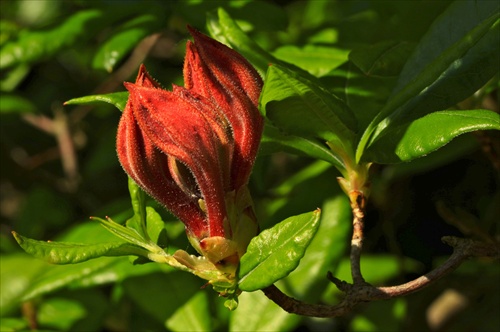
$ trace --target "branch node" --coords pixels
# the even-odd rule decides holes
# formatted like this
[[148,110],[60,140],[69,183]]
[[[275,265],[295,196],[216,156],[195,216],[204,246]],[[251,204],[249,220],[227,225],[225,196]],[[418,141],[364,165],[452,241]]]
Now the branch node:
[[345,293],[347,293],[351,290],[353,285],[346,282],[337,278],[329,271],[327,273],[327,279],[333,283],[339,290]]

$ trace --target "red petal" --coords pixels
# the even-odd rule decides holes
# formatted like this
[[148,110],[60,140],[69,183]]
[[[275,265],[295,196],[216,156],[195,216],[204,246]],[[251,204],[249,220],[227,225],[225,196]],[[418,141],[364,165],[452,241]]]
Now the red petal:
[[198,184],[203,197],[206,203],[210,236],[224,236],[224,220],[226,216],[224,178],[224,165],[228,164],[227,156],[220,152],[226,150],[230,141],[228,137],[224,135],[226,129],[218,117],[214,116],[214,105],[203,98],[192,94],[185,89],[176,88],[176,93],[158,89],[142,87],[129,83],[125,85],[130,92],[129,100],[134,100],[132,109],[139,126],[155,146],[164,153],[177,159],[186,165],[192,172]]
[[256,71],[241,55],[224,45],[193,29],[189,29],[196,43],[188,42],[184,71],[185,87],[212,100],[224,112],[232,127],[235,145],[231,174],[232,188],[236,189],[247,182],[256,156],[263,128],[263,119],[257,108],[258,100],[262,87],[262,80]]
[[131,107],[132,100],[131,98],[124,111],[119,124],[117,135],[117,151],[120,162],[128,175],[137,183],[151,196],[161,203],[177,217],[184,222],[188,231],[201,238],[209,235],[208,226],[196,200],[181,191],[171,177],[167,167],[167,157],[154,147],[149,140],[142,132],[136,122]]

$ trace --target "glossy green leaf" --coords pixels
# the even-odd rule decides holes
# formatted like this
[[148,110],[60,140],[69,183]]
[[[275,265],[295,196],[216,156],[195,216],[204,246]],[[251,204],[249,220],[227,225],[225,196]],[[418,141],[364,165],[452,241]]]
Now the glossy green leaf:
[[133,228],[126,227],[120,224],[115,222],[109,218],[103,219],[95,217],[92,217],[93,220],[100,222],[102,226],[112,233],[126,242],[132,244],[132,246],[125,247],[131,254],[135,253],[136,254],[143,255],[146,253],[138,247],[141,247],[149,251],[156,251],[156,247],[150,240],[145,238],[141,233]]
[[274,125],[293,135],[319,138],[326,141],[348,146],[352,143],[356,126],[356,121],[352,112],[342,101],[322,87],[307,78],[280,65],[271,65],[268,70],[260,101],[261,108]]
[[36,106],[29,100],[19,96],[7,94],[3,94],[1,98],[2,98],[0,105],[0,114],[13,113],[20,113],[18,114],[27,113],[32,113],[36,111]]
[[[21,265],[15,268],[11,268],[10,271],[14,271],[16,280],[21,281],[28,276],[32,267],[40,266],[40,269],[36,271],[35,277],[30,280],[18,295],[18,301],[27,300],[68,287],[75,288],[88,287],[110,283],[118,282],[130,276],[134,276],[146,274],[164,269],[172,270],[163,264],[155,264],[133,265],[130,262],[128,257],[103,257],[94,259],[80,263],[64,265],[50,265],[44,261],[28,256],[23,255],[22,257],[14,259]],[[79,225],[71,230],[62,237],[56,239],[64,242],[80,241],[83,243],[107,243],[117,239],[114,235],[104,229],[100,224],[92,222],[86,222]],[[1,291],[2,296],[9,293]],[[0,271],[9,271],[9,267]],[[25,257],[26,263],[21,263]],[[2,264],[6,261],[2,258]],[[18,267],[23,265],[23,269]]]
[[358,125],[358,132],[362,133],[368,126],[383,107],[389,97],[397,79],[396,77],[383,76],[367,76],[357,67],[351,61],[349,63],[335,70],[326,77],[320,78],[321,82],[346,103],[355,115]]
[[355,64],[365,75],[372,76],[395,76],[400,73],[410,54],[416,45],[408,42],[394,41],[385,41],[379,43],[354,49],[349,55],[349,60]]
[[479,89],[499,71],[497,60],[500,56],[500,15],[498,2],[490,1],[477,1],[456,1],[437,19],[417,46],[413,54],[407,62],[401,74],[400,79],[392,96],[364,133],[358,147],[356,156],[358,161],[369,144],[373,144],[387,127],[399,125],[421,117],[432,112],[443,110],[467,98]]
[[347,62],[349,51],[344,49],[329,46],[307,45],[301,48],[291,45],[287,45],[276,49],[273,53],[274,56],[279,59],[295,65],[305,70],[311,74],[317,77],[325,75],[342,64]]
[[338,187],[338,194],[326,200],[321,209],[321,215],[320,224],[317,232],[310,244],[305,255],[302,259],[299,266],[287,277],[281,280],[281,284],[286,292],[303,301],[313,303],[318,302],[324,290],[330,282],[327,280],[326,275],[328,271],[335,270],[345,253],[348,245],[351,234],[351,210],[349,202],[344,193]]
[[54,264],[72,264],[87,261],[87,260],[104,256],[109,256],[130,255],[139,252],[138,249],[124,242],[120,241],[91,244],[86,244],[59,242],[49,242],[30,239],[13,232],[14,237],[21,247],[28,253],[33,256]]
[[366,156],[367,160],[374,161],[380,163],[394,163],[412,160],[426,155],[442,147],[456,137],[462,134],[478,130],[500,130],[500,114],[486,110],[450,110],[431,113],[423,117],[408,124],[389,127],[380,137],[368,150]]
[[[499,45],[488,43],[500,40],[498,34],[499,30],[498,21],[500,17],[500,3],[493,1],[460,0],[452,3],[433,23],[420,42],[405,66],[398,82],[395,92],[401,91],[425,71],[439,67],[446,69],[453,64],[458,68],[465,62],[471,62],[471,60],[487,60],[488,54],[498,54]],[[444,71],[439,71],[437,75],[444,73]],[[483,54],[477,54],[482,51],[487,51]]]
[[229,331],[263,331],[293,331],[295,326],[302,320],[302,316],[289,314],[276,304],[268,299],[262,292],[244,292],[239,297],[239,305],[237,310],[231,312],[229,323]]
[[81,288],[93,287],[106,284],[119,282],[124,280],[129,277],[145,275],[152,273],[166,270],[171,271],[172,269],[162,264],[151,264],[133,265],[127,257],[102,257],[100,258],[76,264],[62,265],[50,265],[35,278],[23,292],[21,300],[24,301],[57,291],[61,289],[68,288],[74,289]]
[[100,47],[93,60],[93,68],[104,69],[109,72],[112,72],[116,65],[145,37],[160,28],[165,18],[160,12],[153,14],[147,14],[136,17],[120,26],[119,30],[115,33]]
[[297,267],[308,246],[315,234],[319,226],[320,210],[318,210],[289,218],[269,229],[265,230],[252,239],[245,254],[241,259],[238,275],[239,279],[239,288],[244,291],[254,291],[268,286],[287,275]]
[[105,102],[113,105],[121,111],[123,111],[125,107],[128,100],[129,92],[117,92],[115,93],[106,94],[100,95],[93,95],[75,98],[65,102],[64,105],[68,105],[89,104],[99,102]]
[[264,155],[282,151],[323,160],[335,165],[338,169],[343,167],[342,163],[336,155],[325,145],[315,139],[291,135],[281,131],[277,128],[266,123],[258,154]]

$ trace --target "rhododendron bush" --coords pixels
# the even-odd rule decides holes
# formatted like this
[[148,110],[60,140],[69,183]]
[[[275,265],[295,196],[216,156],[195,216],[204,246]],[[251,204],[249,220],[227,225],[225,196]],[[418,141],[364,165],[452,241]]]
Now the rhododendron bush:
[[6,331],[27,330],[190,330],[268,331],[273,330],[385,331],[394,330],[498,330],[500,298],[498,258],[500,120],[498,101],[500,57],[500,5],[494,1],[387,2],[371,1],[310,1],[230,1],[135,2],[25,1],[2,3],[0,66],[2,70],[2,226],[0,329]]

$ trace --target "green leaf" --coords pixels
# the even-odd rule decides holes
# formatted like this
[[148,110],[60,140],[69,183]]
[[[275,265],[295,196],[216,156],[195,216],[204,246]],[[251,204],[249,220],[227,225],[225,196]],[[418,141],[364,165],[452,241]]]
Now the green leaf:
[[128,100],[129,92],[118,92],[114,93],[99,95],[93,95],[76,98],[74,98],[64,103],[65,105],[69,105],[88,104],[99,102],[105,102],[113,105],[121,111],[123,111],[125,107]]
[[429,114],[408,124],[389,127],[380,137],[368,150],[365,159],[383,164],[409,161],[426,155],[442,147],[456,137],[462,134],[478,130],[500,130],[500,114],[487,110],[448,110]]
[[49,264],[41,260],[33,258],[22,252],[19,252],[14,254],[8,255],[3,254],[0,260],[0,308],[2,319],[0,319],[3,324],[3,317],[9,315],[17,310],[25,292],[44,271],[48,268],[50,268]]
[[[102,226],[115,235],[123,240],[136,246],[141,247],[149,251],[153,252],[157,249],[154,244],[150,241],[144,238],[138,231],[133,228],[129,228],[115,222],[111,218],[104,219],[92,217],[93,220],[100,222]],[[142,253],[141,250],[137,251]]]
[[328,86],[330,90],[340,98],[345,101],[356,117],[358,125],[357,133],[362,133],[368,126],[383,107],[390,95],[396,81],[396,77],[380,76],[368,76],[364,74],[351,61],[349,63],[335,70],[329,75],[321,79],[322,83]]
[[323,76],[347,61],[349,52],[350,51],[338,48],[329,46],[307,45],[301,48],[291,45],[287,45],[278,48],[273,53],[274,56],[279,59],[295,65],[305,70],[311,74],[317,77]]
[[351,210],[349,202],[345,194],[338,187],[338,191],[336,195],[326,200],[321,209],[321,218],[319,227],[307,250],[306,254],[302,259],[299,266],[288,276],[281,280],[285,293],[290,294],[299,299],[306,302],[315,303],[319,301],[324,290],[330,282],[327,280],[326,275],[328,271],[335,270],[344,255],[348,245],[351,233]]
[[349,55],[349,60],[355,64],[365,75],[372,76],[397,76],[401,71],[410,54],[416,45],[408,42],[392,41],[385,41],[379,43],[361,47],[354,49]]
[[[30,284],[24,291],[22,295],[21,301],[26,301],[40,296],[44,294],[52,293],[63,288],[68,287],[74,283],[89,276],[96,274],[105,269],[115,266],[118,262],[123,261],[130,265],[127,258],[121,257],[103,257],[96,259],[87,261],[76,264],[62,265],[48,265],[45,270],[41,271],[37,277]],[[111,274],[100,274],[101,277],[98,283],[90,284],[86,286],[98,285],[114,281],[106,278]],[[36,262],[41,260],[33,259]]]
[[[123,282],[124,289],[126,293],[137,305],[154,319],[164,325],[171,324],[175,327],[179,327],[177,319],[169,323],[169,319],[181,308],[200,292],[199,288],[203,285],[203,281],[192,275],[183,272],[173,271],[169,273],[157,273],[128,279]],[[197,317],[193,325],[211,326],[211,317],[208,312],[203,313],[199,312],[200,318],[206,322],[199,322]]]
[[77,321],[87,316],[87,313],[84,306],[76,300],[57,297],[55,298],[51,298],[43,301],[37,309],[37,315],[38,321],[42,326],[46,326],[58,330],[70,330],[71,326]]
[[4,44],[0,50],[0,69],[4,69],[22,63],[30,63],[50,57],[61,49],[70,46],[78,40],[80,41],[89,38],[98,29],[104,14],[101,10],[91,9],[93,10],[84,10],[80,11],[66,19],[61,25],[51,30],[34,32],[28,31],[21,31],[18,39]]
[[262,76],[264,76],[270,63],[277,63],[280,61],[267,52],[251,39],[248,36],[238,25],[224,9],[219,8],[216,15],[209,13],[207,16],[207,28],[213,38],[233,48],[245,57],[257,70]]
[[315,139],[291,135],[281,131],[277,128],[266,123],[258,154],[264,155],[282,151],[288,152],[294,154],[311,157],[317,159],[324,160],[338,168],[343,168],[343,165],[341,161],[328,147]]
[[377,305],[367,306],[362,309],[364,310],[355,316],[350,325],[350,331],[376,332],[381,331],[397,331],[401,330],[401,326],[404,326],[404,322],[408,314],[406,298],[398,298],[391,300],[378,302]]
[[244,292],[239,297],[240,303],[237,310],[231,312],[229,323],[229,331],[233,332],[238,331],[292,331],[304,317],[297,315],[292,315],[288,313],[276,304],[268,299],[262,292]]
[[[353,153],[352,149],[355,134],[356,120],[351,110],[339,99],[314,81],[296,71],[291,70],[280,65],[273,65],[269,67],[264,86],[260,98],[260,109],[275,126],[283,130],[288,134],[304,138],[311,143],[317,140],[327,143],[334,160],[333,164],[337,167],[341,173],[345,173],[345,167],[344,163]],[[301,149],[302,151],[311,156],[307,150]],[[322,146],[316,141],[316,147]]]
[[111,36],[107,41],[103,43],[94,57],[93,62],[93,67],[99,69],[104,69],[109,72],[112,72],[116,65],[145,37],[160,28],[163,23],[165,18],[160,11],[154,14],[147,14],[135,17],[127,22],[120,26],[118,31]]
[[401,73],[400,78],[392,96],[364,133],[357,150],[356,159],[360,160],[365,149],[374,142],[388,126],[399,125],[421,117],[433,112],[445,109],[467,98],[479,89],[499,71],[497,60],[500,56],[500,22],[499,3],[492,1],[471,1],[456,1],[434,22],[427,34],[423,37]]
[[293,71],[280,65],[273,65],[269,67],[260,100],[261,109],[270,120],[278,127],[293,135],[318,138],[330,142],[337,142],[348,147],[352,142],[356,125],[356,121],[352,112],[342,101],[322,87]]
[[252,239],[245,254],[241,259],[240,268],[238,273],[239,281],[239,288],[244,291],[253,291],[264,288],[272,284],[278,280],[286,276],[297,267],[307,248],[318,228],[319,224],[320,210],[318,210],[289,218],[271,228],[262,232],[256,237]]
[[198,291],[183,305],[178,307],[178,309],[166,320],[165,325],[170,331],[211,331],[211,324],[210,305],[207,293]]
[[19,244],[25,251],[33,256],[54,264],[72,264],[87,261],[87,260],[104,256],[113,256],[137,254],[139,249],[124,242],[109,242],[94,244],[84,244],[60,242],[49,242],[30,239],[13,232],[14,237]]
[[25,331],[29,330],[28,322],[23,318],[11,318],[3,317],[0,321],[0,331],[6,332]]
[[128,186],[131,199],[131,202],[134,213],[133,217],[127,221],[127,227],[132,228],[138,232],[144,240],[149,240],[149,237],[147,229],[147,225],[146,204],[145,200],[146,198],[145,194],[139,186],[135,182],[132,178],[128,177]]
[[13,113],[17,113],[21,114],[26,113],[35,113],[36,109],[35,105],[29,100],[25,98],[19,96],[7,94],[2,94],[0,106],[0,114]]

